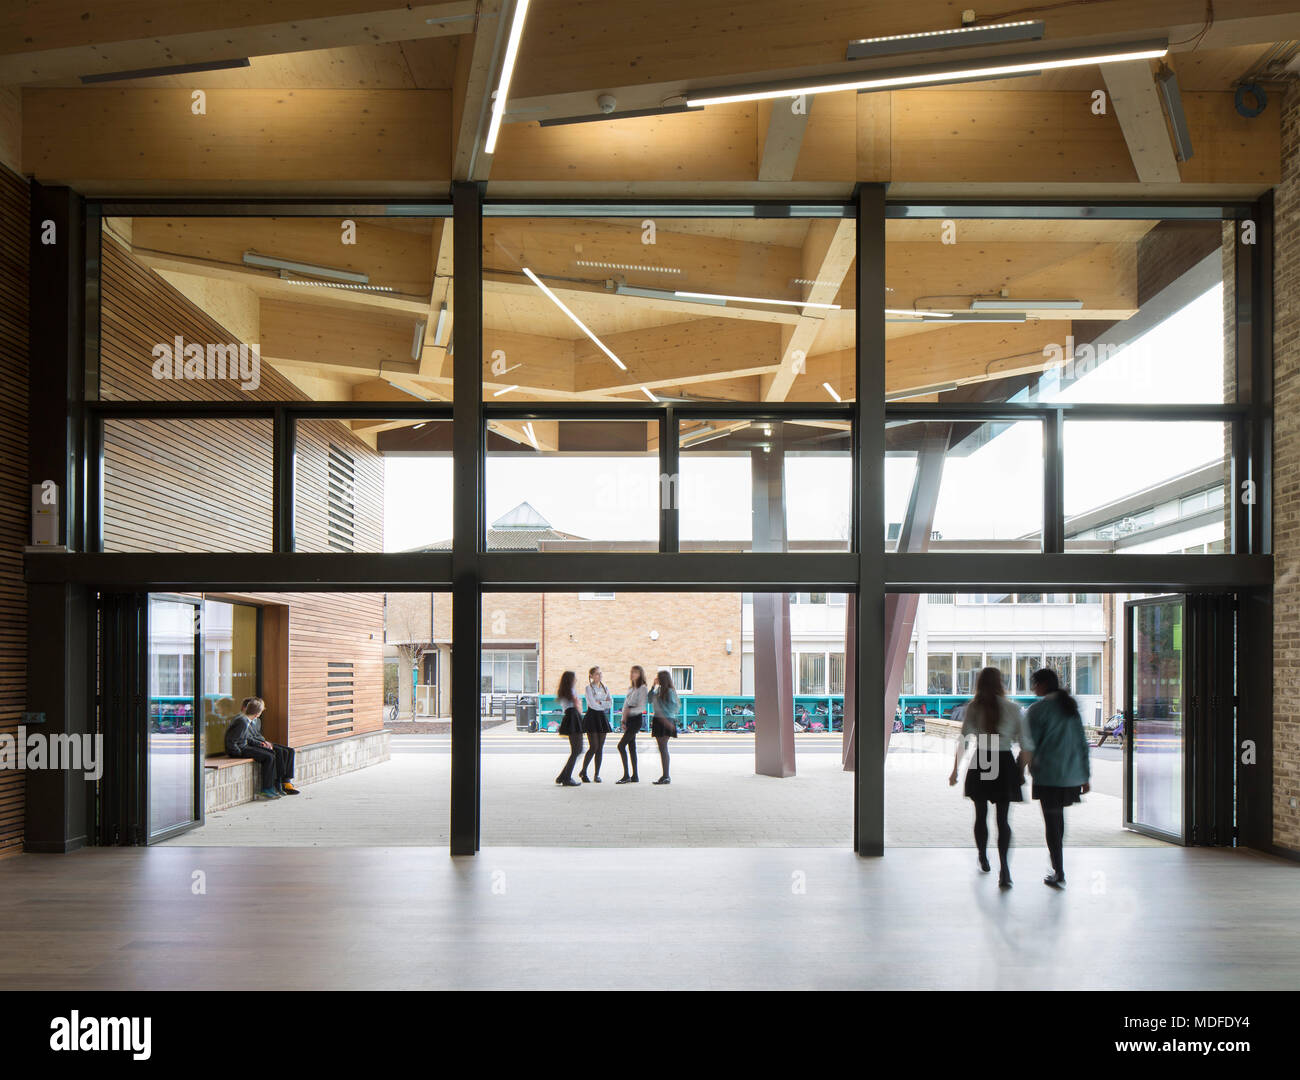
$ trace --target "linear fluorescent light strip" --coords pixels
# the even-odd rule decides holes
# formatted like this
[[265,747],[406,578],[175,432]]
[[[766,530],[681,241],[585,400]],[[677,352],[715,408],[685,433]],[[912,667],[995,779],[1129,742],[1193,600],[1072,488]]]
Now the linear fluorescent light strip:
[[681,268],[633,264],[622,264],[599,261],[583,260],[575,260],[575,265],[583,267],[641,272],[655,272],[675,274],[679,274],[683,272]]
[[556,295],[553,291],[546,286],[530,268],[523,266],[522,271],[574,324],[580,328],[589,339],[609,357],[620,370],[626,371],[627,367]]
[[918,317],[948,318],[952,316],[952,312],[947,312],[933,311],[921,309],[895,308],[884,308],[886,314]]
[[829,383],[830,382],[823,382],[823,387],[836,402],[840,402],[842,401],[841,397]]
[[435,327],[433,340],[434,346],[440,346],[448,312],[447,304],[445,302],[440,305],[439,312]]
[[523,424],[523,429],[535,449],[540,451],[540,446],[538,442],[532,422],[530,421]]
[[675,291],[673,295],[681,299],[693,299],[728,302],[732,301],[739,302],[840,310],[839,304],[821,303],[806,301],[763,298],[683,291]]
[[288,271],[281,271],[281,280],[289,284],[300,286],[325,287],[330,288],[369,292],[391,293],[396,291],[394,287],[371,285],[360,285],[337,282],[295,279],[287,276]]
[[415,323],[411,354],[413,361],[420,361],[422,354],[426,329],[425,321],[421,319]]
[[1084,301],[1076,299],[1035,299],[1023,300],[1004,298],[973,299],[970,305],[970,311],[1015,311],[1072,309],[1077,310],[1082,309]]
[[[624,282],[618,282],[615,290],[617,295],[634,296],[652,299],[675,300],[682,299],[681,295],[670,290],[633,286],[629,285]],[[689,302],[722,306],[726,305],[726,299],[713,299],[709,300],[695,299]]]
[[368,274],[337,269],[261,255],[251,251],[245,251],[242,258],[245,265],[262,268],[284,270],[307,276],[325,278],[337,281],[365,285],[369,284]]
[[503,396],[503,395],[519,388],[517,384],[513,384],[497,390],[493,392],[493,396],[498,397]]
[[751,86],[687,92],[688,104],[708,106],[831,92],[876,90],[959,81],[1000,78],[1048,70],[1162,57],[1168,52],[1167,39],[1136,42],[1124,45],[985,58],[884,72],[867,72],[809,80],[799,80],[765,86]]
[[653,402],[658,403],[658,398],[644,385],[640,387],[640,388],[645,395]]
[[516,61],[528,6],[529,0],[517,0],[499,82],[494,96],[490,121],[484,149],[487,154],[494,153]]
[[858,39],[850,42],[846,51],[846,60],[852,60],[901,53],[1028,40],[1041,40],[1046,26],[1042,20],[1026,20],[983,26],[968,26],[959,28]]

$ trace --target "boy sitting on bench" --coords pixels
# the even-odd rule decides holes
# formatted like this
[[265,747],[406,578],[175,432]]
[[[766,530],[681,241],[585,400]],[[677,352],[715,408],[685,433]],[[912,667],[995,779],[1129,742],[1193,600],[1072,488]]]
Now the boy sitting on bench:
[[291,783],[294,771],[294,752],[292,748],[272,743],[264,738],[257,721],[266,706],[262,699],[254,697],[244,700],[239,714],[229,726],[225,735],[225,745],[228,756],[253,759],[260,763],[262,774],[262,787],[258,794],[264,798],[276,799],[284,795],[295,795],[300,793]]

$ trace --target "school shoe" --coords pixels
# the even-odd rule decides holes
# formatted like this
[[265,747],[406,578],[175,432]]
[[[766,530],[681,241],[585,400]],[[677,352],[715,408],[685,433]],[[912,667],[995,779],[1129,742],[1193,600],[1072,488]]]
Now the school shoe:
[[281,797],[280,793],[271,788],[264,788],[259,791],[258,795],[263,798],[270,800],[278,799]]
[[570,778],[564,778],[560,781],[563,786],[567,786],[582,787],[581,782]]
[[279,793],[283,795],[297,795],[302,793],[297,789],[290,782],[286,782],[280,785]]
[[670,777],[665,776],[653,782],[654,785],[666,785],[671,783]]
[[986,873],[990,872],[991,868],[988,858],[986,854],[981,853],[977,855],[978,860],[978,864],[982,872]]
[[999,875],[999,879],[998,883],[1000,888],[1008,888],[1012,887],[1012,880],[1008,869],[1001,869]]
[[1060,888],[1064,886],[1066,882],[1065,876],[1062,872],[1050,871],[1043,879],[1044,884],[1056,888]]

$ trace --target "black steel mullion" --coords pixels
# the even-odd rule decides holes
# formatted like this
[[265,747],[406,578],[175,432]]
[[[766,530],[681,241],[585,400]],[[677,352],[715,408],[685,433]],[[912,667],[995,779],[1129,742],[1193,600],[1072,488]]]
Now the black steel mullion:
[[885,415],[890,423],[916,421],[1017,421],[1047,418],[1058,413],[1073,421],[1228,421],[1249,416],[1249,406],[1236,403],[1212,404],[1140,404],[1064,402],[1045,404],[1023,403],[936,403],[925,404],[886,404]]
[[478,692],[481,643],[481,561],[484,545],[485,419],[482,392],[482,186],[472,181],[453,184],[455,304],[453,374],[453,541],[451,561],[452,593],[452,693],[450,847],[451,855],[473,855],[479,849],[481,724]]
[[1065,551],[1064,476],[1064,412],[1058,408],[1047,416],[1042,423],[1043,461],[1043,553],[1059,553]]
[[882,707],[885,692],[884,583],[883,567],[886,361],[884,304],[886,293],[885,185],[861,184],[858,189],[855,373],[853,416],[854,485],[851,534],[856,541],[857,587],[853,594],[855,643],[854,794],[854,848],[858,855],[884,854],[885,746]]
[[296,427],[293,419],[284,408],[277,408],[272,415],[273,442],[272,513],[272,551],[278,553],[295,551],[295,540],[294,470],[296,443]]
[[680,538],[680,466],[679,423],[673,405],[668,405],[658,419],[660,480],[659,487],[660,509],[659,552],[674,553],[679,550]]

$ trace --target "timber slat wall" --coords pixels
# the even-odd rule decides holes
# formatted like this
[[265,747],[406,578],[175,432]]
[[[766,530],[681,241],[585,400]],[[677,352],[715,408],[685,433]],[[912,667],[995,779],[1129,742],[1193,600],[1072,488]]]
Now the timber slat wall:
[[[268,551],[271,546],[272,476],[272,430],[269,420],[118,420],[105,426],[104,545],[105,551]],[[289,607],[288,742],[300,746],[382,728],[383,599],[381,594],[249,594],[251,602]],[[268,364],[263,364],[259,389],[245,393],[234,381],[154,380],[152,348],[179,335],[188,343],[238,343],[238,339],[150,270],[136,263],[115,240],[103,237],[101,396],[113,400],[304,400],[304,394]],[[329,551],[327,523],[328,457],[331,443],[346,451],[355,464],[354,525],[356,551],[382,551],[383,466],[377,453],[338,421],[311,421],[298,425],[295,526],[299,551]],[[328,697],[329,664],[349,664],[353,670],[352,721],[330,725],[329,708],[341,708],[341,699]],[[281,731],[280,718],[268,717],[272,731]]]
[[[22,574],[23,547],[28,541],[30,493],[27,483],[29,190],[25,181],[0,167],[0,734],[16,735],[20,713],[25,708],[26,628],[26,591]],[[21,849],[24,826],[24,780],[22,772],[12,769],[0,771],[0,858]]]

